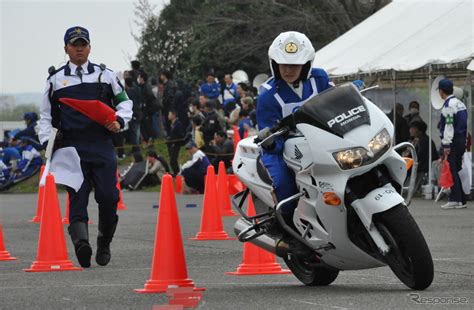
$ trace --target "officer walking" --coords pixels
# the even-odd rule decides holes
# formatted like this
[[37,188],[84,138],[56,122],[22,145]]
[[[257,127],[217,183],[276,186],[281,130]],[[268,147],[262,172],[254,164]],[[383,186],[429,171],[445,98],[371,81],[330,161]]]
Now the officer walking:
[[466,208],[466,198],[463,191],[460,177],[458,173],[462,168],[462,158],[466,148],[467,126],[467,110],[465,104],[453,95],[453,82],[446,78],[439,81],[438,89],[440,97],[445,100],[441,112],[441,116],[439,126],[441,141],[444,157],[448,160],[454,183],[451,189],[449,200],[445,205],[441,206],[442,209],[457,209]]
[[[89,243],[87,206],[90,192],[94,187],[95,192],[94,196],[98,204],[99,214],[96,260],[98,264],[104,266],[108,264],[111,258],[110,245],[118,223],[117,206],[119,195],[116,185],[116,174],[117,164],[111,137],[126,125],[132,116],[132,103],[115,74],[103,65],[97,65],[89,61],[88,57],[91,50],[89,31],[83,27],[77,26],[67,29],[64,38],[64,49],[70,60],[63,66],[56,70],[51,70],[48,78],[43,101],[40,108],[40,124],[39,138],[42,144],[47,144],[52,127],[58,128],[61,140],[56,142],[59,147],[75,147],[81,159],[81,168],[85,179],[78,192],[69,187],[67,189],[70,201],[70,225],[68,229],[79,262],[82,267],[89,267],[92,254],[92,249]],[[80,109],[61,103],[63,98],[70,98],[78,100],[99,100],[99,106],[94,106],[92,113],[87,113],[88,106],[86,101],[79,101]],[[111,109],[115,110],[115,120],[102,124],[92,118],[101,109]]]

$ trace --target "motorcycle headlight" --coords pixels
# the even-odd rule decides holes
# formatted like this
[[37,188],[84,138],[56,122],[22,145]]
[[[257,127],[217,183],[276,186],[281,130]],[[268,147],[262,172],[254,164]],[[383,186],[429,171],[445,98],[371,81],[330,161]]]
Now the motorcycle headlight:
[[372,163],[385,153],[390,147],[391,143],[391,139],[388,130],[384,129],[376,135],[369,143],[367,149],[360,147],[352,148],[340,151],[333,153],[333,156],[343,170],[346,170],[355,168]]
[[374,154],[374,157],[378,158],[378,154],[382,155],[390,147],[391,143],[391,138],[387,130],[385,129],[384,129],[376,135],[369,143],[368,145],[368,149]]
[[342,169],[345,170],[359,167],[365,164],[369,159],[368,153],[366,149],[362,148],[353,148],[341,151],[332,154]]

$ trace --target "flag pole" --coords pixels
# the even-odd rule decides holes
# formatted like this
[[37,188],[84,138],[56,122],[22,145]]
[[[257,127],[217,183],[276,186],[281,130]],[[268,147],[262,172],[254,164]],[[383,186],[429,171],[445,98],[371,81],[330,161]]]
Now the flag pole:
[[46,163],[45,168],[40,180],[39,186],[43,186],[45,185],[46,177],[49,173],[51,162],[51,157],[52,159],[54,145],[57,133],[58,130],[56,128],[52,127],[45,153]]

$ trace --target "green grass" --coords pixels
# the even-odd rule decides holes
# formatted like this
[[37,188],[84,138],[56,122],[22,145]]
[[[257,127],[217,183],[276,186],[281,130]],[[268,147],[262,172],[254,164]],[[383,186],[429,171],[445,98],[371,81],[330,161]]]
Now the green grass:
[[[34,176],[14,186],[7,190],[0,193],[36,193],[38,190],[39,177],[39,173]],[[169,164],[169,156],[166,145],[163,139],[155,141],[154,149],[158,154],[164,157]],[[185,162],[191,158],[187,151],[182,147],[177,161],[181,164]],[[124,159],[119,161],[118,166],[120,170],[125,168],[127,166],[132,162],[132,156],[128,156]],[[155,186],[153,187],[147,187],[142,189],[142,191],[147,192],[159,192],[162,186]],[[142,147],[142,154],[145,159],[146,155],[148,149],[146,147]],[[131,146],[127,145],[125,147],[125,152],[126,154],[131,151]],[[61,192],[65,190],[63,186],[59,186],[57,190]]]
[[9,188],[8,190],[0,192],[0,194],[7,193],[36,193],[38,189],[39,177],[39,173],[37,173],[37,174],[24,181]]

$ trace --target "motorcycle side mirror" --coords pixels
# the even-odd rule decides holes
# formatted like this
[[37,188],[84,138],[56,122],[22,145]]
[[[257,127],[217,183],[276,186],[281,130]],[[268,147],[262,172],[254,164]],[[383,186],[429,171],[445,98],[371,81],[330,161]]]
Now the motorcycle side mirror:
[[374,85],[376,86],[369,87],[364,89],[359,92],[362,93],[363,93],[370,90],[375,89],[381,87],[378,85]]

